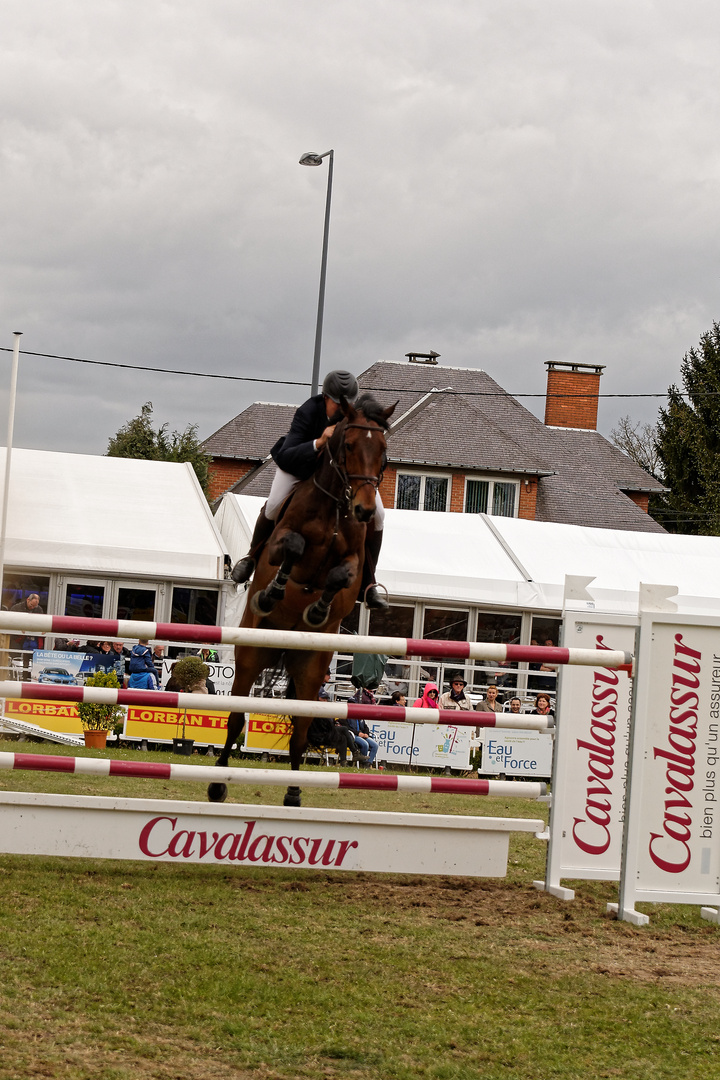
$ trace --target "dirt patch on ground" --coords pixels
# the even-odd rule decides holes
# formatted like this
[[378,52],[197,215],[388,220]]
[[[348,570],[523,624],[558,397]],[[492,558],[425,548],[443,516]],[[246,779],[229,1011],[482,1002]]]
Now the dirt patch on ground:
[[[375,876],[356,875],[351,879],[327,876],[326,887],[341,894],[346,903],[387,911],[413,911],[415,918],[436,919],[467,923],[475,938],[510,943],[513,939],[519,951],[540,960],[548,975],[581,970],[611,977],[684,986],[720,986],[720,966],[717,959],[719,929],[712,924],[690,925],[680,921],[664,927],[636,927],[605,913],[605,903],[601,896],[587,894],[578,888],[574,901],[561,901],[530,886],[497,881],[448,878],[397,879],[385,881]],[[288,883],[287,889],[314,888],[314,883]]]

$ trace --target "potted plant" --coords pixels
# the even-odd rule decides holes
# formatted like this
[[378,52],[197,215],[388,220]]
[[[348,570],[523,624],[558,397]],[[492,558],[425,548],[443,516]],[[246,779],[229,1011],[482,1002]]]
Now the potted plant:
[[[112,730],[124,719],[125,711],[121,706],[79,702],[77,708],[83,730],[85,746],[97,748],[105,748],[108,731]],[[105,687],[118,690],[120,686],[115,670],[107,672],[99,670],[86,679],[85,686]]]
[[[198,656],[189,656],[175,663],[172,670],[172,677],[182,693],[208,693],[206,682],[210,672],[209,668]],[[188,711],[184,708],[182,722],[182,737],[173,738],[173,749],[176,753],[189,756],[193,753],[194,740],[185,737],[186,717]]]

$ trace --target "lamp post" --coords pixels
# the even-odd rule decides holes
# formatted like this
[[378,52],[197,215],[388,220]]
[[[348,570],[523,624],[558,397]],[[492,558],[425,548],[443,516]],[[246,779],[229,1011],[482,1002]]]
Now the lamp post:
[[324,157],[329,157],[328,179],[323,238],[319,293],[311,392],[313,396],[319,392],[319,375],[323,320],[328,243],[331,201],[334,151],[330,150],[321,154],[311,152],[303,154],[299,161],[300,165],[311,166],[320,166]]
[[2,500],[0,508],[0,596],[1,598],[4,581],[4,568],[10,481],[10,472],[13,441],[15,406],[16,402],[21,332],[14,332],[14,343],[10,387],[4,478]]

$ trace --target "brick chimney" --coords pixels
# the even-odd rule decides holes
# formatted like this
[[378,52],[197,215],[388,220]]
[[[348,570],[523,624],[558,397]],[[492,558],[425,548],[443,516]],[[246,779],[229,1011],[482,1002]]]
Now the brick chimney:
[[545,426],[564,427],[591,430],[597,430],[598,399],[600,378],[605,365],[599,365],[557,361],[547,361],[547,392],[545,416]]

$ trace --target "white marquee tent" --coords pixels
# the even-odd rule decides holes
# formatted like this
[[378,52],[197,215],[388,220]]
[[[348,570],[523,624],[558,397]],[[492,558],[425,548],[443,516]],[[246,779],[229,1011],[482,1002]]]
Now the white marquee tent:
[[[595,578],[588,588],[599,609],[619,613],[636,614],[640,583],[676,586],[680,594],[673,598],[681,611],[709,612],[720,608],[720,538],[623,531],[477,515],[388,510],[378,576],[394,599],[428,600],[549,612],[561,612],[566,574]],[[252,528],[264,500],[253,496],[225,495],[215,517],[234,562],[248,550]]]
[[[191,465],[186,464],[51,452],[14,448],[11,460],[5,566],[29,569],[197,580],[223,580],[225,547]],[[4,475],[5,449],[0,447],[0,470]]]

